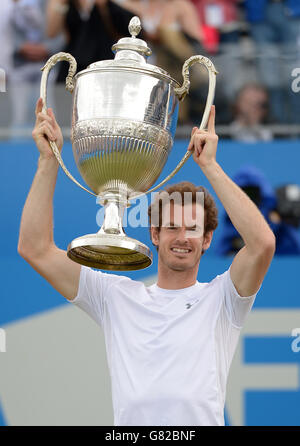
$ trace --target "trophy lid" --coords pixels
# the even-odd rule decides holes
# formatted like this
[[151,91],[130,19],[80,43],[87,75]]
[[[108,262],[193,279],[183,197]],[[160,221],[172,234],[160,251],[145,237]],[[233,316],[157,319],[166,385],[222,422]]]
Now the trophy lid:
[[128,27],[131,37],[122,38],[115,44],[112,47],[113,52],[117,52],[121,50],[131,50],[143,55],[144,56],[150,56],[152,53],[151,49],[147,45],[145,41],[136,37],[140,32],[142,28],[141,23],[139,17],[135,16],[131,19]]
[[144,40],[137,38],[137,36],[140,32],[142,28],[140,19],[135,15],[130,21],[128,28],[131,37],[120,38],[117,43],[112,46],[112,51],[116,54],[114,59],[100,61],[90,64],[87,69],[78,74],[78,75],[86,72],[90,70],[101,69],[126,68],[141,69],[145,71],[157,73],[166,77],[170,78],[169,74],[163,69],[147,63],[147,57],[151,55],[152,51]]

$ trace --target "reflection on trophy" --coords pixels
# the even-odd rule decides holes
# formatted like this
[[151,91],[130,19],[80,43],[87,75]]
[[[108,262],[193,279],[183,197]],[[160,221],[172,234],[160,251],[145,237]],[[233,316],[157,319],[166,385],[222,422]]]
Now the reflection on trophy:
[[130,199],[142,193],[148,193],[160,187],[174,175],[189,157],[191,153],[187,152],[175,170],[163,181],[155,187],[151,189],[164,167],[173,144],[176,129],[179,103],[189,91],[189,69],[195,63],[203,64],[207,68],[209,75],[209,88],[205,111],[199,128],[205,128],[214,96],[216,71],[211,61],[203,56],[194,56],[187,60],[183,66],[183,82],[182,87],[162,69],[147,63],[147,57],[152,53],[146,43],[136,37],[141,29],[140,20],[136,16],[129,23],[130,37],[120,39],[112,48],[115,53],[115,59],[93,63],[86,69],[76,74],[76,60],[68,53],[59,53],[51,57],[43,68],[41,84],[41,94],[46,112],[46,88],[49,71],[58,61],[67,60],[70,65],[65,87],[73,94],[73,104],[71,138],[74,156],[80,174],[92,192],[76,181],[65,166],[55,143],[48,141],[65,173],[80,187],[99,197],[101,203],[105,208],[104,222],[98,233],[82,236],[72,241],[68,247],[68,255],[72,260],[87,266],[108,270],[136,270],[145,268],[152,263],[152,255],[149,248],[137,240],[127,237],[123,230],[122,223],[124,210],[129,204]]

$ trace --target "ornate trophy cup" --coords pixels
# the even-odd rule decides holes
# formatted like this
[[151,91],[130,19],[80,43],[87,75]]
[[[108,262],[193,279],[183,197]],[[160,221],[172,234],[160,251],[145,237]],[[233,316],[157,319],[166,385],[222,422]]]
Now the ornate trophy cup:
[[196,63],[204,64],[209,74],[209,87],[206,105],[200,128],[206,127],[211,106],[214,98],[216,71],[211,61],[203,56],[193,56],[184,63],[182,71],[184,80],[181,86],[163,70],[147,63],[146,58],[152,53],[143,40],[136,38],[141,29],[140,20],[135,16],[129,23],[130,37],[121,39],[112,48],[115,53],[115,59],[97,62],[75,75],[77,63],[69,53],[59,53],[51,57],[42,69],[41,94],[43,101],[43,111],[46,112],[46,88],[49,71],[59,61],[65,60],[70,64],[66,84],[67,91],[73,92],[73,104],[71,138],[74,157],[80,174],[92,192],[80,184],[68,171],[54,142],[49,143],[59,163],[66,174],[80,187],[99,198],[105,209],[104,223],[98,233],[86,235],[75,239],[68,245],[68,257],[83,265],[106,270],[136,270],[145,268],[152,263],[152,255],[149,248],[137,240],[127,237],[123,230],[122,223],[124,210],[130,199],[142,193],[149,193],[165,184],[181,167],[192,153],[187,152],[174,171],[163,181],[154,188],[150,189],[159,176],[166,162],[173,143],[177,122],[179,101],[183,100],[189,89],[189,68]]

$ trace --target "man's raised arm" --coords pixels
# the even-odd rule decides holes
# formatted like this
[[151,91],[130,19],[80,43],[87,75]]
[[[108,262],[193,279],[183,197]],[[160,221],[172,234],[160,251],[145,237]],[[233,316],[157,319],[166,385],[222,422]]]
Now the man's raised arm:
[[275,237],[264,218],[256,206],[251,200],[224,172],[216,160],[216,153],[218,141],[218,137],[215,132],[215,109],[213,105],[210,114],[207,131],[201,130],[194,128],[188,150],[194,149],[193,157],[195,161],[200,167],[212,186],[223,205],[232,223],[243,239],[245,245],[237,254],[234,259],[230,269],[231,278],[238,292],[242,296],[249,296],[257,292],[269,267],[275,251]]
[[48,108],[47,115],[42,112],[42,99],[40,98],[37,103],[36,110],[36,123],[32,134],[40,154],[37,171],[35,176],[23,210],[21,222],[18,249],[19,254],[61,294],[67,299],[72,300],[77,295],[80,273],[80,265],[72,261],[67,257],[67,253],[56,246],[53,237],[53,200],[58,168],[58,162],[53,154],[47,139],[48,138],[56,143],[60,151],[63,144],[63,139],[61,130],[56,121],[52,110]]

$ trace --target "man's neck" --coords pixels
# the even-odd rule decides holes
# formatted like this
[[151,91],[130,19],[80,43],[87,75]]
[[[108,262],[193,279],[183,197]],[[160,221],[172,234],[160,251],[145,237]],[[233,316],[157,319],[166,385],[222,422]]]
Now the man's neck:
[[160,265],[160,261],[158,264],[158,277],[157,286],[161,288],[172,290],[181,289],[186,288],[192,286],[196,283],[197,279],[198,267],[193,269],[189,270],[180,271],[171,269],[164,265]]

